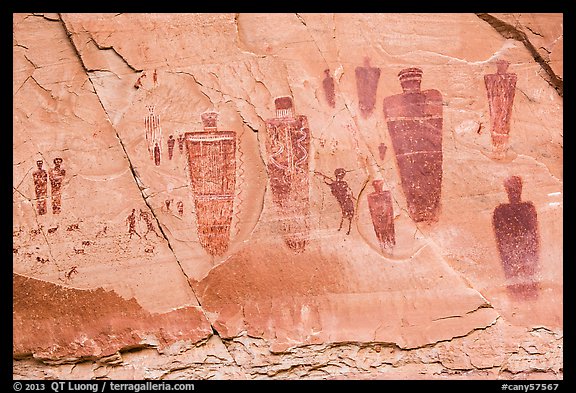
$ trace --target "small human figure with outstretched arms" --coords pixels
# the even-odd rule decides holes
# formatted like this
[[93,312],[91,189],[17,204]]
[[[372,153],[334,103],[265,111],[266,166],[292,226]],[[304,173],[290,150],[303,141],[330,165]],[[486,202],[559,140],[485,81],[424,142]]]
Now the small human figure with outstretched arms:
[[335,180],[317,171],[314,172],[324,177],[324,181],[330,188],[332,193],[335,197],[340,205],[342,211],[342,215],[339,228],[339,232],[342,229],[344,218],[349,220],[347,235],[350,234],[351,224],[354,214],[354,204],[355,198],[347,182],[343,180],[346,173],[346,170],[342,168],[337,168],[334,172]]

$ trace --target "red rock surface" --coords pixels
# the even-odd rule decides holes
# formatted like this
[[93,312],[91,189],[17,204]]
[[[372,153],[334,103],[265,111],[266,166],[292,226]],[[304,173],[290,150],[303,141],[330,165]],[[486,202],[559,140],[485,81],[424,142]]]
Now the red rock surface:
[[[13,187],[14,377],[18,379],[70,378],[151,379],[346,379],[428,379],[445,378],[526,379],[563,377],[563,14],[13,14]],[[387,200],[368,202],[376,187]]]
[[39,359],[82,360],[109,356],[119,351],[150,346],[166,347],[178,341],[190,341],[194,343],[204,340],[211,335],[212,331],[200,307],[187,307],[160,314],[152,314],[143,309],[134,299],[125,300],[113,292],[101,289],[91,290],[82,290],[70,288],[14,274],[13,280],[14,342],[14,353],[21,356],[30,353]]

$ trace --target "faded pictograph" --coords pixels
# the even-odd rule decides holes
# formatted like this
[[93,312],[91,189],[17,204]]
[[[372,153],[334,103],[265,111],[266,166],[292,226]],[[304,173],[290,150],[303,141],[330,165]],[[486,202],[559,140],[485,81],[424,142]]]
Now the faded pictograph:
[[154,113],[155,109],[155,105],[146,106],[149,112],[145,117],[144,121],[145,125],[145,133],[150,159],[153,160],[156,166],[159,166],[161,161],[162,141],[162,132],[160,124],[160,116]]
[[388,148],[386,144],[382,143],[381,142],[378,146],[379,156],[381,158],[379,159],[383,161],[386,156],[387,148]]
[[338,231],[342,230],[344,219],[348,219],[348,229],[346,235],[350,234],[352,220],[354,216],[355,208],[355,198],[351,189],[347,182],[344,179],[347,172],[344,168],[337,168],[334,172],[335,179],[325,175],[317,171],[313,172],[323,177],[323,182],[329,186],[332,194],[336,199],[340,206],[342,214]]
[[308,221],[310,205],[309,200],[309,163],[310,133],[307,116],[294,114],[292,97],[284,96],[275,99],[276,118],[266,120],[266,148],[268,161],[267,166],[273,202],[275,204],[280,222],[280,230],[287,246],[295,252],[300,252],[304,251],[309,234],[309,225]]
[[398,74],[403,93],[388,97],[384,99],[384,112],[393,147],[400,176],[402,188],[406,198],[409,216],[416,222],[437,222],[440,209],[442,178],[442,132],[443,120],[442,97],[438,90],[421,90],[422,70],[418,68],[408,68],[403,70]]
[[355,68],[356,85],[360,112],[363,117],[366,118],[370,116],[375,108],[378,84],[381,72],[380,68],[370,66],[370,58],[364,57],[364,66],[359,66]]
[[185,138],[184,134],[179,134],[177,138],[178,145],[178,149],[180,154],[184,154],[184,150]]
[[322,83],[324,92],[325,98],[329,106],[333,108],[335,107],[335,85],[333,77],[330,74],[330,69],[326,69],[324,72],[325,76]]
[[71,224],[67,226],[66,231],[73,232],[71,231],[76,231],[80,230],[79,225],[79,224],[75,223],[77,224]]
[[494,158],[499,159],[504,158],[509,148],[510,128],[511,118],[517,79],[517,74],[507,72],[510,63],[505,60],[499,60],[497,63],[497,70],[495,74],[484,75],[484,79],[488,98],[491,127],[490,132]]
[[396,244],[395,235],[394,219],[393,204],[391,194],[389,190],[383,190],[384,182],[383,180],[374,180],[372,184],[374,191],[367,196],[369,209],[375,234],[379,242],[380,247],[382,251],[392,248]]
[[167,142],[168,150],[168,154],[169,160],[172,160],[174,148],[176,141],[174,138],[175,137],[171,134],[168,139]]
[[158,85],[158,76],[156,68],[153,73],[153,83],[154,87],[157,87]]
[[[234,212],[234,205],[236,182],[236,132],[217,130],[217,112],[208,112],[201,115],[204,127],[203,131],[185,133],[185,139],[187,154],[187,163],[191,187],[194,199],[199,239],[202,246],[210,255],[217,256],[224,254],[228,250],[230,239],[230,228]],[[183,203],[179,208],[179,214],[183,214]]]
[[535,276],[539,266],[539,258],[540,244],[537,213],[533,202],[521,200],[522,188],[522,178],[518,176],[511,176],[504,181],[504,186],[508,195],[509,203],[503,203],[496,207],[493,214],[493,225],[498,251],[508,285],[508,289],[513,297],[523,299],[534,299],[538,297],[538,283]]

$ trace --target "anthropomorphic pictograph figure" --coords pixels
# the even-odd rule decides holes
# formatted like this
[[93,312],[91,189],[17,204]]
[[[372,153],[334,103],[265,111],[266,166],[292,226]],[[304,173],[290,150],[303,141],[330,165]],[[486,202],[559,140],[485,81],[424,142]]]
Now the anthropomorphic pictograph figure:
[[438,221],[441,208],[442,168],[443,156],[442,149],[443,103],[441,93],[436,89],[421,90],[423,70],[414,67],[401,70],[398,75],[403,93],[384,98],[384,114],[390,135],[402,186],[406,200],[409,216],[416,222],[431,224]]
[[132,235],[137,235],[141,239],[141,235],[137,232],[136,227],[136,218],[135,209],[132,209],[132,211],[130,215],[126,218],[126,222],[129,227],[128,231],[130,240],[132,237]]
[[533,202],[521,200],[522,188],[522,178],[518,176],[511,176],[504,181],[504,186],[508,195],[509,203],[503,203],[496,207],[493,213],[493,225],[497,246],[509,291],[514,297],[526,299],[534,299],[538,297],[538,284],[536,275],[538,270],[540,245],[537,213]]
[[326,100],[329,106],[333,108],[335,107],[335,87],[334,78],[330,75],[330,71],[331,70],[327,69],[323,72],[325,73],[325,77],[323,80],[323,87],[325,95]]
[[173,135],[169,135],[168,141],[167,142],[168,148],[168,152],[169,160],[172,160],[174,148],[176,140],[174,139]]
[[339,229],[339,232],[342,228],[345,217],[349,221],[347,234],[350,234],[351,224],[354,214],[354,204],[355,198],[347,182],[343,179],[346,174],[346,170],[342,168],[337,168],[334,172],[335,180],[319,172],[314,172],[324,177],[324,181],[330,188],[331,192],[337,200],[341,208],[342,214]]
[[374,230],[380,246],[381,250],[389,249],[395,245],[395,233],[393,207],[391,194],[389,190],[383,190],[384,180],[374,180],[372,183],[375,191],[368,195],[368,203]]
[[139,218],[144,219],[145,222],[147,227],[146,233],[142,236],[145,238],[149,232],[154,232],[157,236],[161,238],[163,236],[161,236],[157,233],[155,229],[151,218],[150,213],[147,212],[140,209],[140,213]]
[[201,115],[203,130],[194,131],[185,133],[185,140],[188,164],[187,166],[194,203],[197,225],[198,237],[203,248],[212,256],[221,256],[228,250],[230,239],[230,228],[234,212],[234,204],[236,185],[236,132],[232,130],[219,130],[218,125],[218,112],[207,111]]
[[309,196],[309,157],[311,133],[309,128],[307,116],[295,114],[292,97],[287,96],[275,98],[276,117],[265,120],[266,130],[266,140],[267,168],[272,196],[272,200],[276,208],[280,231],[286,245],[293,251],[299,253],[304,251],[308,240],[310,207]]
[[49,175],[51,186],[52,210],[53,214],[59,214],[61,210],[61,191],[63,180],[65,176],[66,172],[61,166],[63,159],[61,158],[55,158],[53,162],[55,166],[49,171]]
[[160,165],[161,158],[162,142],[162,132],[160,124],[160,116],[155,113],[155,108],[153,105],[147,107],[149,112],[144,120],[145,126],[145,134],[146,140],[148,144],[148,149],[150,157],[154,162],[156,166]]
[[363,66],[356,67],[355,72],[357,92],[360,112],[363,118],[367,118],[371,115],[374,109],[376,101],[378,83],[381,72],[380,68],[371,66],[369,57],[365,57]]
[[497,70],[495,74],[488,74],[484,76],[487,93],[489,108],[491,127],[490,131],[493,150],[493,158],[498,159],[504,158],[509,147],[509,139],[512,111],[515,94],[517,78],[516,74],[507,72],[509,64],[506,60],[498,60],[497,65]]
[[37,170],[33,172],[33,180],[35,189],[36,203],[37,211],[39,215],[45,215],[47,212],[47,201],[46,203],[47,195],[47,190],[48,176],[46,170],[43,169],[43,161],[41,160],[36,161]]

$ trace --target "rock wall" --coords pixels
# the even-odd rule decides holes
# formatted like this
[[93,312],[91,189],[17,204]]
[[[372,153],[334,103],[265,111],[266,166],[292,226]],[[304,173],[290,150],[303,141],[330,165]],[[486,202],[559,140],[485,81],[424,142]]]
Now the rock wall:
[[13,376],[19,379],[226,379],[311,378],[318,379],[563,378],[563,193],[563,61],[562,14],[278,14],[15,14],[13,18],[13,283]]

